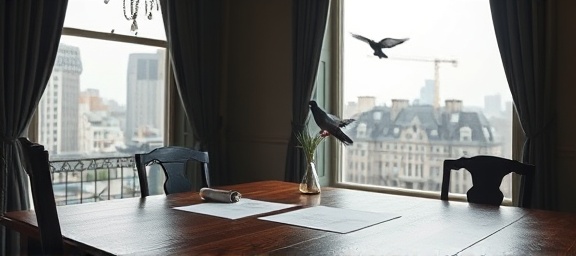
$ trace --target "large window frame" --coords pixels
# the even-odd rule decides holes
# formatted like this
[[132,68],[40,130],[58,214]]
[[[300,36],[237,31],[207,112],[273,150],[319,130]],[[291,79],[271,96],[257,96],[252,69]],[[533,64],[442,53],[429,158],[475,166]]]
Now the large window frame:
[[[166,54],[165,64],[166,63],[165,71],[167,75],[165,77],[165,110],[164,121],[165,125],[164,130],[164,141],[166,145],[178,144],[191,145],[191,140],[192,136],[188,136],[190,129],[189,125],[181,120],[186,120],[184,112],[181,104],[172,104],[179,101],[171,66],[169,60],[169,54]],[[162,48],[168,51],[168,44],[166,40],[162,40],[110,33],[106,33],[76,28],[64,27],[61,36],[70,36],[83,38],[87,39],[102,40],[113,42],[125,43]],[[36,112],[29,126],[27,133],[29,138],[33,141],[38,141],[39,121],[38,112]]]
[[[63,27],[61,36],[66,36],[98,41],[101,40],[114,43],[120,43],[158,48],[162,49],[166,52],[164,61],[165,65],[164,70],[164,91],[163,126],[164,124],[163,143],[166,146],[176,145],[185,146],[192,146],[194,142],[191,132],[192,129],[188,123],[184,109],[182,105],[177,91],[176,84],[169,59],[168,44],[167,40],[138,37],[130,35],[126,35],[100,32],[91,30],[67,27]],[[36,111],[25,132],[31,141],[39,141],[40,137],[40,120],[39,111]],[[134,157],[132,155],[127,157]]]
[[[342,117],[344,111],[343,88],[344,84],[343,73],[343,57],[341,53],[343,52],[343,38],[344,34],[343,30],[344,16],[343,0],[335,0],[331,2],[331,8],[327,27],[328,41],[324,42],[330,46],[326,47],[330,52],[331,58],[329,75],[333,86],[322,92],[328,94],[324,97],[331,100],[323,106]],[[440,192],[422,191],[411,189],[360,184],[355,183],[345,182],[342,176],[343,170],[343,154],[344,146],[339,143],[330,143],[328,146],[328,151],[325,157],[329,157],[330,161],[326,161],[330,171],[329,175],[329,180],[328,184],[335,187],[402,195],[422,197],[427,198],[440,199]],[[522,145],[525,137],[522,129],[520,125],[518,115],[514,108],[512,119],[512,155],[514,160],[521,160]],[[514,173],[512,175],[512,199],[505,198],[502,205],[515,205],[518,199],[520,183],[520,177]],[[466,201],[466,195],[456,195],[450,194],[450,200],[461,201]],[[322,75],[319,69],[319,75]]]

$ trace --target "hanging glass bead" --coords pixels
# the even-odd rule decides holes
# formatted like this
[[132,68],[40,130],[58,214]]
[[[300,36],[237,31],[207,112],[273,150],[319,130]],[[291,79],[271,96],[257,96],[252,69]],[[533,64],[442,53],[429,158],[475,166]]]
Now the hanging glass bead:
[[136,32],[138,30],[138,26],[136,20],[134,19],[132,24],[131,27],[131,31]]

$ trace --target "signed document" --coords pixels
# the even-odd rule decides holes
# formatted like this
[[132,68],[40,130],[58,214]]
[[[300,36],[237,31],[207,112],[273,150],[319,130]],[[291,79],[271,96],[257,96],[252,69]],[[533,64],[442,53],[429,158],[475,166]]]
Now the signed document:
[[340,233],[347,233],[394,219],[399,218],[401,215],[386,213],[370,212],[322,206],[316,206],[274,215],[262,217],[258,218],[259,219],[304,227]]
[[230,219],[237,219],[249,216],[256,215],[297,206],[299,205],[268,202],[243,198],[235,203],[202,202],[203,203],[179,207],[174,207],[173,209],[197,213],[215,216]]

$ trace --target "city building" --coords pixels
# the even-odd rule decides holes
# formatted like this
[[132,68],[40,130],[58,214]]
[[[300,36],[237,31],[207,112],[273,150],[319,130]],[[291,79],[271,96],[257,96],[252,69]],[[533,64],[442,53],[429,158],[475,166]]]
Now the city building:
[[55,155],[65,153],[74,153],[78,151],[79,147],[78,137],[79,135],[79,107],[78,103],[80,90],[80,76],[83,69],[80,55],[80,51],[78,47],[60,44],[51,77],[50,77],[43,96],[38,106],[39,126],[39,143],[43,145],[49,150],[51,155]]
[[[138,53],[130,54],[128,62],[127,85],[126,128],[124,132],[124,136],[127,144],[139,137],[146,136],[163,137],[164,125],[164,100],[165,90],[164,86],[165,76],[164,64],[165,60],[165,50],[159,50],[155,53]],[[142,131],[151,131],[149,130],[157,131],[152,134]]]
[[487,117],[498,116],[499,116],[503,113],[502,106],[502,102],[501,95],[499,94],[496,94],[492,95],[488,95],[484,96],[484,112]]
[[110,115],[111,111],[99,95],[99,91],[95,89],[89,89],[81,93],[79,102],[80,110],[80,135],[79,140],[81,153],[113,153],[117,151],[115,146],[124,145],[124,138],[120,120]]
[[430,79],[426,79],[425,81],[425,85],[420,89],[420,93],[419,104],[422,105],[433,105],[434,99],[434,92],[435,80]]
[[[445,106],[437,111],[432,105],[410,105],[408,100],[392,100],[392,107],[382,106],[377,106],[356,116],[356,124],[347,133],[354,140],[354,144],[345,148],[346,152],[346,158],[345,169],[343,177],[346,182],[432,191],[439,191],[442,183],[442,173],[443,159],[455,159],[463,156],[486,155],[502,156],[502,143],[494,138],[494,129],[481,111],[465,111],[461,100],[445,100]],[[472,183],[468,172],[452,172],[451,181],[451,193],[465,193]],[[510,196],[511,188],[507,185],[501,188],[505,195]],[[509,180],[502,183],[509,184]]]

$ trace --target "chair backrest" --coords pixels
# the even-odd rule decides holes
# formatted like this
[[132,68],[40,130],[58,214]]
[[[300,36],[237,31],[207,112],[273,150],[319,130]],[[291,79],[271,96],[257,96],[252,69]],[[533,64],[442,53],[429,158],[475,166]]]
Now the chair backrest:
[[42,254],[51,255],[59,255],[63,254],[63,241],[56,206],[52,183],[48,153],[43,146],[32,142],[25,138],[18,138],[22,149],[20,156],[22,164],[30,180],[34,208],[40,233]]
[[141,196],[145,197],[149,195],[149,190],[146,172],[146,166],[152,163],[160,164],[164,171],[166,178],[164,185],[164,190],[166,194],[177,193],[182,192],[191,191],[192,185],[185,174],[189,160],[194,160],[201,163],[201,167],[203,179],[202,184],[205,187],[210,187],[209,168],[208,169],[209,157],[208,152],[198,151],[189,148],[174,146],[156,148],[149,153],[135,154],[135,162],[139,177]]
[[467,191],[467,198],[468,202],[494,205],[500,205],[503,199],[503,195],[499,188],[504,176],[512,172],[522,175],[522,183],[520,191],[520,197],[519,206],[529,208],[531,203],[532,186],[535,170],[535,166],[530,164],[525,164],[514,160],[493,156],[480,155],[468,158],[464,157],[454,160],[444,160],[443,177],[441,195],[441,200],[448,200],[448,194],[451,170],[458,170],[462,168],[466,169],[471,174],[473,186]]

